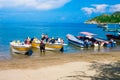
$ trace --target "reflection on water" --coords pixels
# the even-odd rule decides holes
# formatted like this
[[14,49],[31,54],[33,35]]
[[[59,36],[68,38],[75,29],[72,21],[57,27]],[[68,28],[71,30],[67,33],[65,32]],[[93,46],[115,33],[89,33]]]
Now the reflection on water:
[[87,52],[96,53],[101,52],[101,53],[105,52],[118,51],[119,51],[120,47],[120,45],[118,45],[115,47],[95,47],[85,48],[81,48],[76,46],[72,44],[68,44],[69,47],[71,47],[71,51],[69,52],[73,52],[77,51],[75,52],[83,53]]
[[48,56],[52,56],[56,55],[63,54],[62,52],[58,51],[47,51],[46,50],[45,55],[40,55],[40,49],[36,48],[32,48],[33,54],[30,56],[22,54],[17,52],[18,53],[10,51],[11,53],[11,58],[14,59],[21,59],[29,57],[33,58],[34,57],[39,57]]

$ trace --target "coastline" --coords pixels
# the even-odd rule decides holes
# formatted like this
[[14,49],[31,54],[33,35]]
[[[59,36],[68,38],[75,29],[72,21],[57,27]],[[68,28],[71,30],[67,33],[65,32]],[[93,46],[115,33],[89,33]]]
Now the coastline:
[[[96,25],[101,23],[93,22],[84,22],[84,24],[96,24]],[[120,25],[120,23],[102,23],[105,24],[113,24]]]
[[[112,65],[112,64],[117,62],[120,63],[120,53],[118,52],[107,52],[101,53],[103,52],[93,53],[88,52],[86,53],[82,53],[64,54],[60,54],[48,56],[49,55],[33,57],[27,56],[23,58],[8,60],[0,61],[1,66],[0,67],[0,80],[10,80],[8,79],[17,80],[34,80],[32,79],[39,80],[80,80],[75,78],[78,78],[88,80],[92,80],[93,77],[96,78],[95,75],[99,73],[96,71],[98,68],[98,66],[107,65]],[[92,69],[89,69],[93,67],[97,67]],[[77,76],[78,74],[79,76],[79,77]],[[99,65],[96,65],[97,64]]]

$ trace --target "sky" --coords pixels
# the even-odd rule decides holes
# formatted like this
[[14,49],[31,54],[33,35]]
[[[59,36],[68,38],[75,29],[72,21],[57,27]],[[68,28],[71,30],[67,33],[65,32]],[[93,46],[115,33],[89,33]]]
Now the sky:
[[86,21],[87,20],[99,15],[107,13],[107,14],[111,14],[117,11],[120,11],[120,0],[0,0],[0,20],[1,24],[3,22],[44,22],[67,23],[81,23]]

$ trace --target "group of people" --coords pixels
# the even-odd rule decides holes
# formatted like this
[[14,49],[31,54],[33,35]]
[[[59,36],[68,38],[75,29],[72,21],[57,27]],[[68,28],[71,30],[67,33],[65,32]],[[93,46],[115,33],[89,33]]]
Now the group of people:
[[41,40],[47,43],[53,44],[56,43],[64,43],[64,40],[62,38],[58,38],[57,36],[57,38],[51,37],[51,38],[47,36],[49,35],[45,34],[42,33],[41,38]]
[[63,44],[64,42],[65,41],[61,38],[57,38],[55,39],[54,37],[48,38],[50,37],[46,34],[42,33],[41,36],[40,49],[41,55],[42,53],[45,54],[45,43],[54,44],[60,44],[58,43]]
[[106,41],[97,39],[92,37],[91,38],[87,37],[77,37],[84,42],[84,47],[88,48],[93,46],[94,47],[98,47],[99,48],[104,46],[109,47],[115,47],[116,42],[112,39],[109,40],[111,41]]
[[40,52],[41,54],[45,54],[45,45],[46,43],[51,44],[60,44],[58,43],[63,44],[64,42],[62,38],[56,38],[56,39],[53,37],[49,38],[47,34],[42,33],[41,35],[41,39],[40,40],[35,37],[30,39],[30,37],[27,37],[24,42],[26,44],[31,44],[33,42],[39,42],[40,44],[39,48],[40,46]]

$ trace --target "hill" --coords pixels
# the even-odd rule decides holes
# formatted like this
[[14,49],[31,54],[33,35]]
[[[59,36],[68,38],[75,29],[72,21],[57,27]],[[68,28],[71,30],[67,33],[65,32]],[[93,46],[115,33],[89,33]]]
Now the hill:
[[116,12],[110,15],[108,14],[103,14],[92,19],[86,21],[85,23],[120,23],[120,12]]

